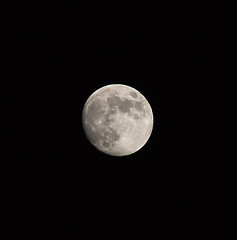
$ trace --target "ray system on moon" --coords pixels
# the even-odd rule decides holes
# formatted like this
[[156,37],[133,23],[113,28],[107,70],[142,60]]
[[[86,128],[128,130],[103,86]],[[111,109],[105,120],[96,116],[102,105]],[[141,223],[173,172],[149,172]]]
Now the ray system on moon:
[[115,156],[122,156],[129,155],[137,151],[145,145],[151,134],[153,126],[153,115],[152,110],[148,102],[144,96],[134,88],[120,84],[112,84],[101,88],[96,91],[89,97],[84,106],[82,116],[83,127],[88,140],[99,150],[107,154]]

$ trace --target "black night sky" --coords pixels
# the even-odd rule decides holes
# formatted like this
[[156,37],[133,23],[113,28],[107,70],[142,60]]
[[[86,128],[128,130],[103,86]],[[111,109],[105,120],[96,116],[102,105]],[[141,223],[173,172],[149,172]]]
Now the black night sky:
[[[42,14],[29,11],[26,17],[17,18],[13,13],[8,16],[4,38],[4,71],[0,91],[2,154],[1,162],[2,208],[1,215],[5,228],[12,232],[40,234],[47,236],[63,235],[81,237],[85,232],[111,236],[129,234],[133,236],[141,234],[172,237],[186,235],[190,237],[216,234],[226,236],[236,227],[236,166],[232,140],[234,136],[234,90],[230,83],[234,80],[233,70],[236,65],[236,32],[231,24],[233,19],[225,17],[169,17],[165,16],[113,17],[109,16],[102,18],[78,15],[74,8],[70,14],[70,7],[66,6],[65,14]],[[154,129],[148,142],[141,150],[130,156],[119,158],[106,155],[98,151],[89,143],[84,134],[81,123],[82,108],[89,95],[99,88],[110,83],[121,83],[135,88],[147,98],[153,110],[154,118]]]

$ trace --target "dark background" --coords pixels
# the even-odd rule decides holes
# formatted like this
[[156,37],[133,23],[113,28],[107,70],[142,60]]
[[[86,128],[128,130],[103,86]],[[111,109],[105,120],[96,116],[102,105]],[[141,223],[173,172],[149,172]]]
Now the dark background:
[[[142,233],[160,236],[182,236],[227,235],[236,228],[236,165],[234,145],[234,100],[235,90],[231,83],[235,81],[236,55],[236,31],[231,17],[179,17],[163,16],[115,17],[107,16],[102,19],[94,16],[81,17],[76,10],[78,6],[61,6],[62,13],[51,14],[53,7],[42,13],[43,6],[26,7],[27,14],[20,17],[10,13],[6,19],[4,39],[4,68],[1,86],[1,123],[2,155],[1,162],[2,206],[1,217],[5,228],[12,232],[22,232],[49,235],[61,234],[80,236],[85,232],[106,234],[112,237],[129,232],[133,236]],[[82,108],[89,95],[102,86],[112,83],[119,83],[128,85],[137,89],[147,98],[153,110],[154,118],[154,129],[148,142],[141,150],[130,156],[119,158],[106,155],[98,151],[89,143],[84,134],[81,123]]]

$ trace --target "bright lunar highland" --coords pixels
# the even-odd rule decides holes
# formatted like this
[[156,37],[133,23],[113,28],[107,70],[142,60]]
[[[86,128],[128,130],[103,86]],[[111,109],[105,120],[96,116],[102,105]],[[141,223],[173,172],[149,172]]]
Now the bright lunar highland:
[[150,137],[153,127],[153,115],[152,110],[146,98],[138,91],[130,86],[119,84],[112,84],[103,87],[94,92],[87,100],[84,106],[82,114],[82,123],[86,136],[91,143],[93,145],[101,152],[114,156],[123,156],[133,154],[144,146]]

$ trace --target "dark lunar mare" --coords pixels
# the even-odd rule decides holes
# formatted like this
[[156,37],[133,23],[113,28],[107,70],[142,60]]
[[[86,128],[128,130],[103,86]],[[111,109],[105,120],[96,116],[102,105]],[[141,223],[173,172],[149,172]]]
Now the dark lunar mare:
[[125,99],[124,102],[123,100],[119,106],[119,110],[124,113],[130,113],[130,108],[133,107],[133,102],[131,100]]
[[119,110],[124,113],[128,113],[130,112],[130,108],[133,107],[133,101],[127,99],[121,100],[119,97],[115,96],[111,96],[107,98],[107,102],[110,108],[112,109],[116,107],[118,107]]
[[107,102],[110,107],[112,108],[121,104],[121,99],[119,97],[115,96],[111,96],[107,98]]
[[104,133],[104,137],[103,135],[101,139],[103,142],[103,146],[105,147],[114,146],[116,141],[118,141],[120,138],[120,136],[115,129],[111,128],[105,128]]
[[[113,118],[113,114],[115,113],[115,107],[119,107],[117,108],[123,113],[128,113],[128,115],[132,117],[136,120],[140,119],[139,115],[135,113],[136,114],[132,114],[130,110],[133,107],[138,111],[142,113],[142,115],[145,115],[145,112],[143,108],[143,104],[142,102],[129,100],[125,98],[124,100],[120,100],[122,99],[116,96],[111,96],[107,98],[107,102],[110,108],[110,109],[106,115],[106,123],[104,124],[108,124],[111,122],[111,118]],[[134,92],[130,92],[130,95],[135,98],[137,97],[137,94]]]
[[135,101],[134,106],[138,111],[145,111],[143,110],[143,106],[142,102],[136,102]]
[[130,92],[130,97],[131,95],[134,99],[135,98],[137,97],[137,93],[135,91],[131,91],[133,92]]

